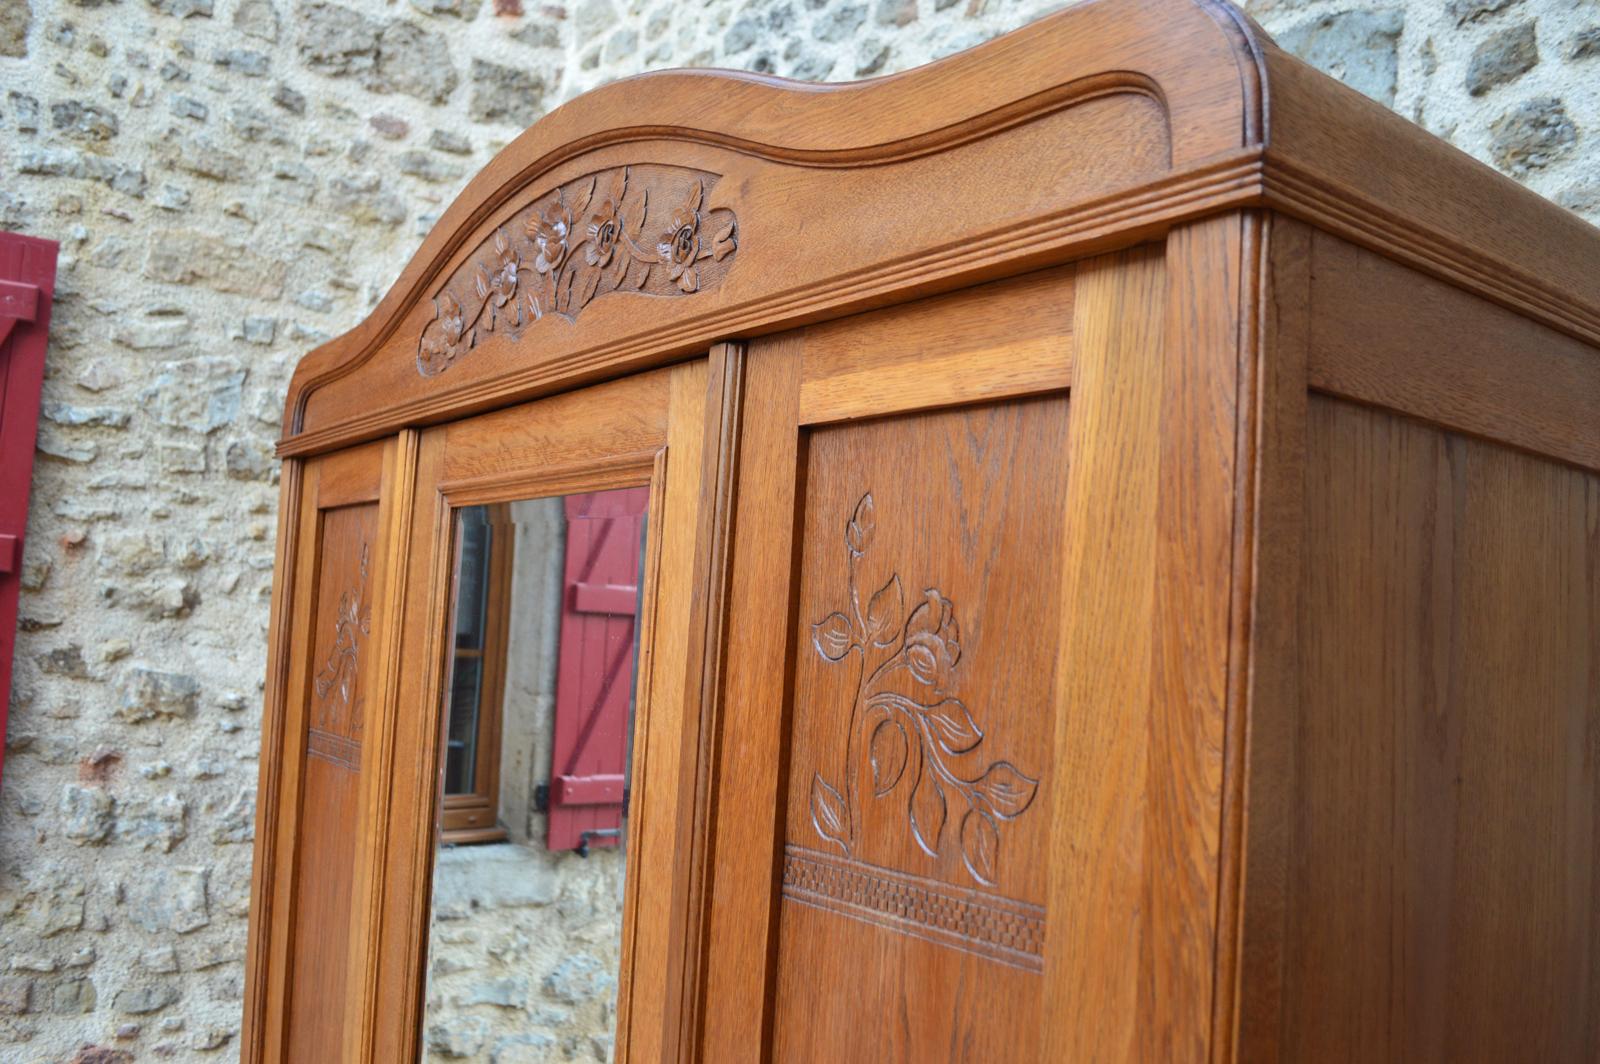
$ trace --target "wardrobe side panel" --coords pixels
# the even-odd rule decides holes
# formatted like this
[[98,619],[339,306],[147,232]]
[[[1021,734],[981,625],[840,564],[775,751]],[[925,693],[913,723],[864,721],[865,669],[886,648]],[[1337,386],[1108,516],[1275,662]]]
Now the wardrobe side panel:
[[1528,1060],[1577,1063],[1600,1058],[1600,630],[1600,475],[1366,406],[1313,393],[1307,411],[1295,791],[1286,921],[1281,1059],[1458,1064]]

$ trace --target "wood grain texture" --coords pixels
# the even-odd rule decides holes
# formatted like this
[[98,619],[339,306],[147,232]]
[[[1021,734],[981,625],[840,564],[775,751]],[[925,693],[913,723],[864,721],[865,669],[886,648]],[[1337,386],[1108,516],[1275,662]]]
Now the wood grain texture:
[[1063,1012],[1051,1029],[1046,1058],[1086,1060],[1201,1059],[1209,1046],[1220,852],[1223,747],[1231,639],[1230,616],[1235,510],[1236,416],[1242,324],[1250,296],[1242,272],[1257,222],[1235,214],[1175,231],[1164,249],[1141,249],[1081,265],[1079,272],[1069,479],[1065,599],[1057,757],[1093,765],[1102,785],[1057,789],[1053,816],[1061,826],[1052,861],[1046,958],[1047,995]]
[[[682,727],[687,645],[683,629],[692,603],[691,569],[676,562],[693,554],[699,508],[706,369],[702,360],[421,433],[417,448],[415,501],[410,511],[408,587],[396,659],[412,664],[401,671],[397,705],[428,706],[430,711],[392,714],[391,779],[386,798],[373,805],[373,831],[385,839],[374,881],[375,930],[365,987],[379,1005],[368,1046],[350,1059],[382,1061],[416,1058],[419,1042],[433,854],[436,846],[443,687],[445,683],[455,507],[646,484],[665,508],[652,516],[651,566],[656,580],[645,588],[648,619],[642,632],[634,767],[629,869],[670,866],[678,828],[679,733]],[[625,896],[623,951],[630,970],[622,977],[627,996],[619,1005],[619,1059],[652,1059],[667,1008],[673,897],[649,878],[629,875]]]
[[1321,391],[1369,403],[1600,472],[1600,354],[1595,348],[1325,233],[1317,233],[1313,242],[1312,338],[1309,368],[1311,384]]
[[[1172,221],[1259,194],[1258,148],[1263,127],[1256,43],[1241,15],[1209,0],[1118,0],[1081,5],[920,72],[846,86],[798,86],[749,74],[670,72],[603,88],[550,115],[507,148],[452,205],[385,301],[361,327],[310,356],[297,372],[285,428],[286,449],[298,454],[396,423],[414,423],[649,365],[736,335],[755,334],[1050,264],[1106,244],[1156,234]],[[579,332],[551,318],[538,324],[540,358],[531,363],[493,339],[438,381],[419,380],[414,367],[418,336],[435,314],[436,286],[470,260],[499,265],[494,231],[558,185],[625,166],[687,166],[720,176],[710,206],[738,215],[738,261],[713,295],[655,301],[642,321],[636,298],[594,301]],[[920,214],[945,219],[939,226],[905,226],[904,193],[914,187]],[[795,255],[788,236],[798,223],[826,255]],[[384,394],[386,410],[360,400]]]
[[815,424],[1019,396],[1062,387],[1071,379],[1072,267],[1041,271],[939,297],[920,300],[810,328],[806,333],[804,377],[800,399],[800,422]]
[[629,988],[618,1018],[618,1059],[644,1062],[668,1058],[668,1018],[677,1003],[674,987],[683,956],[673,933],[684,922],[670,871],[680,863],[678,840],[689,817],[680,799],[684,778],[693,776],[696,761],[685,759],[682,737],[694,730],[687,724],[699,705],[689,699],[685,678],[695,670],[688,632],[694,622],[696,584],[692,580],[699,522],[710,392],[707,361],[696,361],[673,369],[667,445],[652,480],[661,499],[652,498],[653,571],[646,575],[653,599],[652,628],[647,647],[649,688],[638,704],[649,706],[649,726],[636,741],[634,771],[637,782],[630,830],[639,837],[637,868],[655,870],[629,879],[630,902],[625,918]]
[[388,835],[375,829],[381,823],[393,782],[395,718],[402,711],[400,670],[396,666],[406,602],[415,589],[408,583],[411,541],[407,535],[413,509],[419,434],[409,431],[399,434],[385,455],[384,481],[390,488],[379,509],[381,548],[373,561],[383,568],[373,574],[376,587],[385,591],[381,598],[374,600],[369,657],[372,679],[362,728],[367,770],[362,774],[356,794],[357,820],[363,829],[356,835],[353,871],[349,885],[349,969],[346,978],[349,1020],[344,1025],[343,1053],[350,1060],[368,1059],[384,1009],[376,994],[377,984],[372,976],[377,964],[383,890],[381,878],[387,866]]
[[[1092,0],[925,69],[854,85],[804,86],[725,72],[662,73],[603,87],[549,114],[474,178],[367,321],[302,360],[285,410],[283,503],[266,708],[243,1058],[416,1060],[436,816],[453,507],[650,483],[653,522],[617,1043],[620,1060],[1468,1061],[1600,1060],[1600,233],[1278,51],[1233,7],[1211,0]],[[316,688],[343,689],[337,598],[375,536],[365,730],[315,718]],[[673,203],[673,241],[640,228],[643,190]],[[609,201],[627,238],[590,236],[584,220]]]
[[1045,1020],[1042,969],[1052,825],[1048,797],[1057,787],[1081,785],[1051,753],[1062,547],[1068,403],[1059,392],[1043,398],[886,418],[810,432],[806,439],[800,575],[785,827],[786,850],[772,1053],[779,1060],[864,1059],[911,1062],[944,1058],[1037,1061]]
[[[1580,220],[1279,50],[1232,6],[1212,0],[1095,0],[918,71],[851,85],[803,86],[728,72],[665,72],[606,86],[548,116],[500,154],[449,209],[390,293],[364,324],[308,356],[297,371],[284,430],[283,454],[313,454],[410,425],[438,422],[678,359],[731,336],[754,336],[1023,272],[1160,236],[1174,225],[1231,207],[1271,206],[1593,345],[1600,341],[1600,237]],[[703,174],[695,261],[707,264],[707,286],[622,245],[624,258],[656,279],[574,274],[563,295],[538,292],[537,227],[556,195],[583,206],[635,169],[639,184],[665,173]],[[460,316],[467,358],[430,359],[418,375],[418,346]],[[481,274],[499,306],[489,314],[466,280]],[[577,261],[579,234],[559,245],[556,272]],[[635,281],[657,286],[686,299],[627,296]],[[908,196],[939,226],[904,225]],[[793,231],[828,254],[795,254]],[[525,298],[558,308],[542,315]]]
[[378,530],[377,501],[324,511],[317,528],[319,571],[313,592],[312,665],[316,667],[310,692],[297,844],[289,968],[285,1008],[285,1059],[309,1059],[344,1041],[347,1010],[347,960],[360,821],[363,715],[375,672],[370,644],[372,597],[377,582],[370,571]]
[[1600,947],[1600,756],[1600,663],[1600,478],[1339,401],[1313,398],[1308,419],[1294,846],[1286,950],[1282,1058],[1425,1062],[1592,1061],[1600,1051],[1600,985],[1594,978]]
[[280,533],[280,544],[294,553],[283,560],[284,631],[302,634],[281,644],[266,725],[273,762],[264,772],[260,819],[268,860],[262,863],[248,987],[250,1037],[242,1043],[245,1060],[294,1060],[314,1046],[343,1045],[347,1012],[346,976],[350,963],[352,896],[362,824],[359,800],[365,697],[385,684],[385,666],[372,654],[373,618],[383,610],[382,567],[391,542],[382,532],[389,508],[395,445],[391,442],[368,445],[315,460],[289,478],[298,496],[287,509],[297,525]]
[[1250,401],[1240,419],[1242,461],[1252,463],[1238,493],[1240,549],[1234,562],[1235,654],[1231,667],[1223,837],[1222,901],[1218,918],[1217,994],[1213,1017],[1212,1061],[1278,1061],[1284,959],[1283,945],[1290,857],[1290,811],[1294,798],[1296,704],[1298,687],[1300,557],[1303,544],[1307,362],[1311,333],[1313,230],[1288,218],[1269,218],[1262,240],[1262,274]]
[[249,1064],[264,1060],[268,1032],[276,1025],[268,1008],[273,973],[271,931],[277,921],[278,820],[284,774],[288,695],[295,613],[292,598],[300,542],[299,533],[305,462],[286,460],[280,472],[278,518],[271,600],[269,649],[263,700],[262,734],[257,791],[256,842],[253,852],[240,1058]]
[[781,861],[778,813],[783,781],[786,698],[783,685],[792,651],[787,625],[772,616],[788,602],[793,570],[799,449],[798,416],[802,340],[792,334],[751,343],[747,356],[752,368],[743,385],[732,521],[733,537],[719,659],[717,729],[708,758],[713,773],[708,823],[708,880],[702,902],[701,987],[687,1030],[695,1039],[679,1059],[761,1060],[772,1023],[769,1005],[778,903],[775,878]]
[[693,598],[684,640],[683,713],[678,749],[679,769],[672,869],[667,883],[672,911],[665,930],[668,967],[661,1001],[660,1058],[692,1060],[700,1035],[710,923],[707,903],[710,887],[715,776],[714,761],[722,705],[719,696],[731,559],[731,539],[747,352],[742,344],[719,344],[708,358],[697,506],[692,552]]
[[1268,42],[1259,48],[1270,105],[1271,142],[1266,155],[1263,203],[1592,344],[1600,343],[1600,235],[1594,227],[1360,93],[1324,75]]

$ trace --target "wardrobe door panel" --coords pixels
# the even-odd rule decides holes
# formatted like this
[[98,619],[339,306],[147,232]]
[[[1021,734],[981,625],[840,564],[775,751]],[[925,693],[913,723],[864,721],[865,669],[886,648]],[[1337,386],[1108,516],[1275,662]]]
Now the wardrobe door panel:
[[[740,1059],[758,1043],[773,1060],[1040,1060],[1052,794],[1064,768],[1053,750],[1062,607],[1073,271],[1049,271],[758,341],[747,355],[722,690],[702,1051],[705,1059]],[[964,370],[972,364],[1005,368],[978,381]]]
[[817,429],[806,440],[796,647],[783,854],[776,1045],[780,1059],[838,1058],[846,1047],[877,1060],[930,1060],[956,1043],[987,1059],[1032,1059],[1039,1022],[1048,827],[1052,695],[1058,642],[1062,508],[1037,502],[1061,499],[1065,486],[1066,397],[1056,395]]
[[392,439],[313,460],[289,474],[284,519],[295,524],[286,534],[294,567],[278,609],[291,614],[294,635],[272,673],[275,683],[268,696],[267,741],[281,752],[263,762],[262,823],[273,839],[256,869],[257,940],[252,942],[252,988],[246,1058],[259,1051],[269,1060],[316,1060],[341,1043],[346,1017],[346,989],[359,860],[367,832],[361,804],[368,709],[392,680],[392,670],[377,648],[389,626],[383,611],[393,592],[383,586],[384,562],[393,546],[394,485],[401,479],[399,442]]

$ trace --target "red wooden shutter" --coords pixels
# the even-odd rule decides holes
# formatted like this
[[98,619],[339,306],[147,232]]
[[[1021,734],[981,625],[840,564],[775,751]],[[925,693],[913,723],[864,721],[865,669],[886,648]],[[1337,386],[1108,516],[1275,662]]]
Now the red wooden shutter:
[[0,232],[0,751],[3,751],[17,623],[21,570],[48,329],[57,257],[56,242]]
[[634,683],[634,645],[639,599],[642,531],[649,490],[642,487],[568,496],[565,501],[567,534],[554,727],[547,844],[552,851],[616,845],[619,841],[627,779],[630,712]]

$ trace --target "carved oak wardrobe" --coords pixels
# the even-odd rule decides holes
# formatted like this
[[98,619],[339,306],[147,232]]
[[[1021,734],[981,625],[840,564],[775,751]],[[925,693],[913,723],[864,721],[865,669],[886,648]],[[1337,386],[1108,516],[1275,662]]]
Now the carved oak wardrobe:
[[[627,1061],[1593,1061],[1600,1058],[1600,232],[1286,55],[1233,7],[1211,0],[1094,0],[932,66],[858,84],[817,86],[720,71],[655,73],[603,87],[555,110],[509,145],[449,208],[372,315],[300,362],[288,399],[248,965],[245,1061],[520,1059],[589,1021],[597,1050]],[[581,939],[586,968],[553,968],[549,951]],[[450,990],[473,964],[492,989]]]

